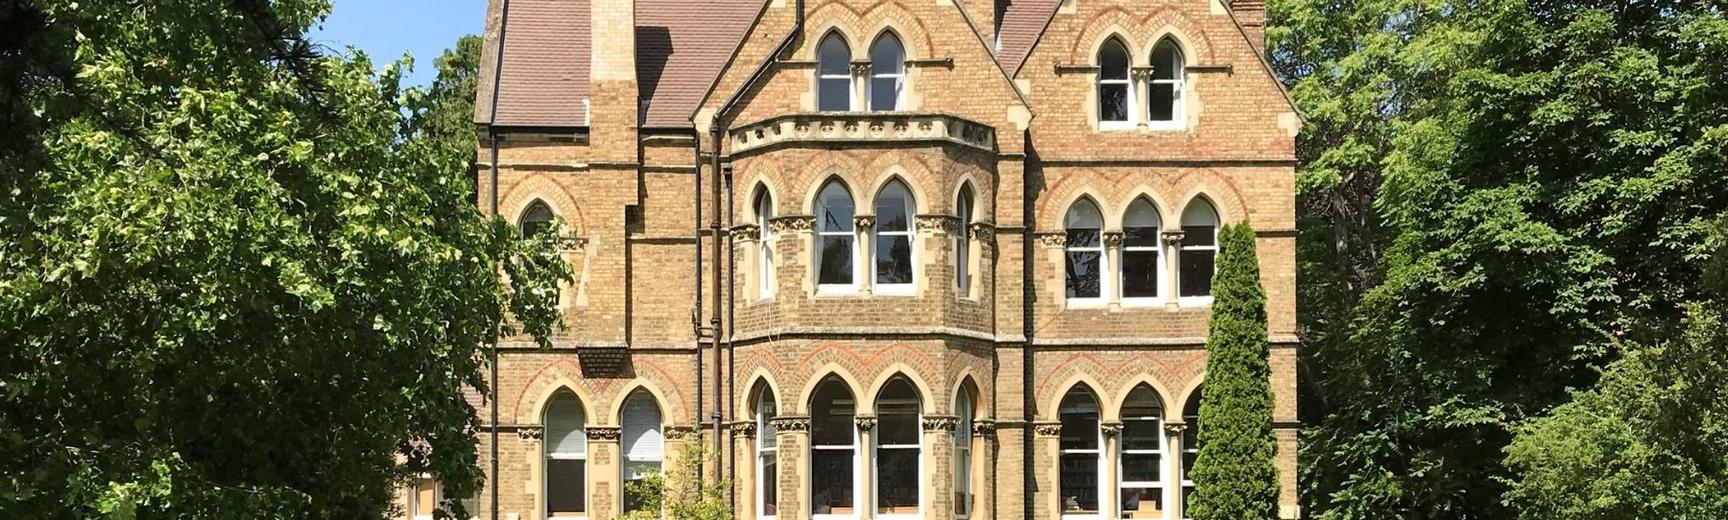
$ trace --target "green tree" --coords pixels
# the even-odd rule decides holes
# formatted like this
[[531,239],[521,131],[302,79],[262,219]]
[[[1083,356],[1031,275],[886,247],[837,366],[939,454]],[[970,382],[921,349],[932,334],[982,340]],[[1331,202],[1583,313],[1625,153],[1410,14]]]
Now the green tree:
[[[1523,423],[1573,398],[1567,389],[1593,387],[1600,367],[1620,357],[1627,344],[1653,344],[1687,319],[1683,308],[1701,299],[1698,288],[1708,254],[1704,231],[1728,209],[1728,75],[1728,26],[1722,2],[1502,0],[1456,2],[1431,0],[1322,2],[1279,0],[1271,5],[1273,55],[1311,120],[1303,142],[1303,200],[1338,198],[1329,171],[1357,167],[1379,176],[1370,207],[1354,196],[1341,197],[1350,212],[1371,211],[1372,234],[1358,243],[1333,239],[1344,226],[1305,203],[1300,254],[1305,357],[1318,384],[1322,419],[1303,436],[1306,510],[1321,518],[1504,518],[1516,515],[1506,496],[1511,475],[1503,451]],[[1369,264],[1354,259],[1360,244],[1377,245]],[[1362,265],[1373,265],[1355,279],[1342,276]]]
[[1213,283],[1214,300],[1209,325],[1205,387],[1200,406],[1199,452],[1192,475],[1195,487],[1189,515],[1198,520],[1278,519],[1278,482],[1274,460],[1277,444],[1272,429],[1272,406],[1265,293],[1261,285],[1254,230],[1243,223],[1225,226],[1219,233],[1220,254]]
[[0,320],[0,489],[0,516],[23,518],[354,518],[383,516],[394,484],[421,471],[435,473],[445,487],[447,511],[480,488],[474,434],[480,423],[463,392],[484,389],[483,365],[500,332],[543,336],[558,325],[553,282],[570,277],[548,234],[520,241],[510,225],[477,212],[470,177],[474,135],[450,121],[471,90],[472,67],[452,58],[429,93],[399,87],[401,64],[375,70],[365,56],[324,57],[301,36],[330,6],[323,0],[172,0],[89,2],[36,0],[1,6],[0,71],[5,77],[0,144]]
[[704,472],[705,466],[718,464],[718,458],[708,449],[703,434],[683,444],[678,456],[670,460],[669,470],[625,483],[627,492],[642,499],[641,508],[619,516],[619,520],[658,520],[664,518],[684,520],[729,520],[733,518],[732,509],[727,497],[731,489],[731,481],[727,479],[697,481]]

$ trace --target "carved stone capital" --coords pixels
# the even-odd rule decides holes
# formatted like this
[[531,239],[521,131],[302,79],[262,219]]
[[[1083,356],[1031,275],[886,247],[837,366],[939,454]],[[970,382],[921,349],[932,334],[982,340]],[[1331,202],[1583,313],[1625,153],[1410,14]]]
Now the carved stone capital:
[[855,419],[855,424],[859,431],[872,431],[877,424],[877,418],[873,416],[857,416]]
[[950,416],[927,416],[922,419],[922,427],[925,432],[954,432],[959,425],[959,421],[958,417]]
[[1185,232],[1181,230],[1168,230],[1162,232],[1162,238],[1165,243],[1173,245],[1180,245],[1185,236]]
[[1106,437],[1115,437],[1123,431],[1124,425],[1119,422],[1107,422],[1100,425],[1100,432]]
[[527,440],[539,440],[543,438],[544,428],[535,426],[525,426],[517,428],[517,432],[520,439]]
[[873,228],[877,219],[870,215],[859,215],[854,217],[854,226],[860,230]]
[[770,218],[768,222],[769,226],[771,232],[776,234],[798,232],[808,232],[813,228],[815,217],[811,215],[794,215]]
[[1067,236],[1065,232],[1041,232],[1035,235],[1040,245],[1047,248],[1062,248],[1066,246],[1067,242]]
[[871,61],[854,61],[850,63],[851,72],[856,75],[868,75],[870,71],[871,65]]
[[972,431],[973,435],[983,437],[994,437],[996,433],[996,424],[994,420],[977,420],[972,427]]
[[980,222],[970,224],[970,238],[982,242],[993,242],[995,238],[995,227],[989,224]]
[[1173,436],[1182,434],[1187,430],[1187,425],[1183,423],[1166,423],[1164,426],[1166,433]]
[[698,426],[669,426],[664,429],[665,433],[665,438],[671,440],[679,440],[697,437]]
[[1060,436],[1061,432],[1061,422],[1038,422],[1033,425],[1034,431],[1038,437],[1049,438],[1056,438]]
[[753,421],[737,421],[729,424],[730,431],[735,435],[747,438],[755,438],[757,431],[757,424]]
[[1109,247],[1118,247],[1124,242],[1125,235],[1122,231],[1107,231],[1102,234],[1102,239],[1104,244]]
[[809,417],[802,417],[786,416],[784,417],[776,417],[770,421],[776,432],[807,432],[810,430],[811,422]]
[[759,234],[759,225],[752,223],[746,223],[734,226],[728,232],[730,238],[735,241],[753,241],[757,239]]
[[959,219],[957,217],[945,215],[917,215],[915,218],[916,229],[922,232],[937,232],[949,235],[958,235],[961,228]]
[[615,427],[586,427],[585,432],[588,439],[592,441],[604,441],[617,442],[621,437],[621,428]]
[[567,233],[559,235],[558,244],[561,253],[570,253],[577,252],[585,250],[589,238]]

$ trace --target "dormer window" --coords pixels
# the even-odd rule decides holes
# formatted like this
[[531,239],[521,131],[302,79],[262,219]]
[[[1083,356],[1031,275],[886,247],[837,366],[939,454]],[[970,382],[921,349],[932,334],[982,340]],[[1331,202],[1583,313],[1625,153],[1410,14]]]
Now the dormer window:
[[869,87],[870,111],[893,111],[902,109],[904,95],[905,75],[905,56],[903,47],[899,39],[891,32],[884,32],[871,47],[871,58]]
[[1150,127],[1179,127],[1183,125],[1185,116],[1183,95],[1184,79],[1184,62],[1182,50],[1173,39],[1167,37],[1161,40],[1154,49],[1151,56],[1151,73],[1148,79],[1148,114]]
[[1098,119],[1102,128],[1132,128],[1133,124],[1129,116],[1134,112],[1132,108],[1132,84],[1129,73],[1130,58],[1126,47],[1120,40],[1113,38],[1105,42],[1098,54]]
[[843,38],[837,33],[831,33],[823,39],[818,48],[818,111],[851,111],[853,92],[850,60],[851,56],[850,50]]

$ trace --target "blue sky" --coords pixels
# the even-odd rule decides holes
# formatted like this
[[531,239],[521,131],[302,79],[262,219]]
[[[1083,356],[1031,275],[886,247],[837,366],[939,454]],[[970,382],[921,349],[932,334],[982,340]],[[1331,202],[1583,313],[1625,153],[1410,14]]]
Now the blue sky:
[[444,50],[453,46],[457,38],[466,34],[478,34],[483,30],[486,0],[333,0],[333,10],[329,17],[309,35],[312,42],[340,51],[351,45],[365,51],[376,65],[381,66],[398,58],[405,52],[413,53],[416,69],[407,77],[405,84],[427,85],[437,74],[433,62]]

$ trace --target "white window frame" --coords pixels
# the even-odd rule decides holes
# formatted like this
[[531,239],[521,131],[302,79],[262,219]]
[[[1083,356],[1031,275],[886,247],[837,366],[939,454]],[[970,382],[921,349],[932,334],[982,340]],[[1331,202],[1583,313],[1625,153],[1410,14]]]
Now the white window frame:
[[[568,519],[588,519],[588,510],[592,508],[588,485],[592,479],[587,466],[587,444],[586,439],[587,409],[581,406],[580,400],[573,395],[568,398],[575,401],[580,418],[579,427],[575,430],[575,434],[584,436],[582,451],[578,453],[554,453],[549,451],[550,447],[547,442],[540,442],[543,458],[539,481],[541,492],[540,498],[542,514],[547,518]],[[551,460],[574,460],[583,468],[580,493],[582,498],[583,511],[564,514],[556,514],[550,510],[550,496],[548,467]],[[543,420],[543,438],[551,439],[550,433],[544,430],[548,421]]]
[[[919,426],[918,437],[920,442],[913,444],[880,444],[881,435],[872,435],[872,502],[870,506],[875,518],[890,520],[905,520],[923,518],[925,514],[923,500],[924,484],[924,470],[922,442],[922,411],[914,417],[914,424]],[[919,477],[917,511],[910,513],[886,513],[881,511],[880,496],[879,492],[882,473],[880,466],[882,459],[880,453],[884,450],[908,450],[917,452],[918,465],[915,474]],[[878,414],[878,421],[882,417]]]
[[772,216],[772,200],[765,188],[759,193],[756,208],[756,218],[758,227],[757,248],[757,258],[758,266],[757,273],[758,299],[769,299],[774,296],[776,281],[773,259],[773,236],[770,228],[769,221]]
[[[918,239],[916,231],[916,202],[909,187],[902,182],[895,180],[888,183],[877,194],[877,204],[872,204],[872,211],[875,215],[875,225],[871,226],[871,250],[867,257],[873,293],[888,295],[914,295],[921,269],[919,269]],[[878,275],[876,261],[878,250],[888,246],[882,237],[906,237],[908,244],[908,261],[912,271],[910,280],[905,283],[883,283],[877,279]],[[886,217],[878,211],[881,196],[897,183],[904,194],[906,228],[901,231],[881,231]]]
[[975,502],[976,498],[973,487],[972,454],[972,427],[975,417],[975,407],[967,389],[963,387],[956,396],[955,405],[956,414],[958,419],[955,432],[955,460],[953,464],[954,489],[957,501],[955,513],[955,520],[967,520],[976,506]]
[[[868,111],[884,112],[901,111],[906,110],[906,64],[907,56],[904,43],[897,35],[890,31],[886,31],[872,43],[869,51],[872,62],[866,84],[866,104],[874,103],[875,85],[877,79],[892,79],[895,83],[895,96],[894,107],[887,109],[880,109],[874,106],[865,106]],[[876,47],[884,42],[886,38],[891,38],[899,48],[900,61],[897,73],[878,73],[875,64]]]
[[[1156,58],[1158,48],[1167,44],[1173,47],[1176,73],[1176,79],[1156,79],[1152,73],[1148,75],[1148,95],[1146,113],[1148,128],[1155,130],[1177,130],[1186,128],[1186,117],[1185,68],[1186,58],[1182,47],[1174,39],[1166,37],[1154,45],[1151,57]],[[1172,101],[1172,119],[1168,121],[1152,120],[1151,115],[1152,101],[1150,97],[1154,85],[1171,85],[1174,89],[1174,97]],[[1159,64],[1153,63],[1155,72]]]
[[[1130,421],[1148,421],[1144,419],[1133,419],[1123,418],[1124,429],[1118,440],[1120,447],[1117,454],[1117,484],[1115,488],[1116,495],[1113,503],[1119,517],[1125,512],[1120,510],[1124,489],[1157,488],[1164,507],[1162,511],[1164,517],[1168,518],[1173,510],[1171,498],[1171,487],[1166,484],[1169,479],[1168,471],[1171,462],[1166,454],[1170,453],[1168,436],[1164,432],[1164,418],[1160,416],[1149,421],[1154,423],[1153,430],[1158,439],[1158,448],[1153,450],[1130,450],[1126,448],[1126,424]],[[1124,462],[1128,455],[1159,455],[1158,473],[1159,481],[1126,481],[1126,468]]]
[[[1191,470],[1185,462],[1186,455],[1192,453],[1197,457],[1199,452],[1198,441],[1199,416],[1198,403],[1196,402],[1191,415],[1185,407],[1183,418],[1185,432],[1192,431],[1196,442],[1194,446],[1187,445],[1184,436],[1179,436],[1178,441],[1179,452],[1176,463],[1180,473],[1179,485],[1174,488],[1176,503],[1180,503],[1180,509],[1183,520],[1191,520],[1192,516],[1189,510],[1189,504],[1184,497],[1187,490],[1193,489],[1195,485],[1191,476]],[[1199,388],[1194,392],[1201,392]]]
[[[665,451],[664,424],[664,414],[655,399],[648,393],[639,390],[627,395],[621,415],[621,431],[620,450],[623,462],[620,466],[620,492],[619,497],[622,501],[624,512],[628,513],[628,490],[621,487],[634,480],[630,478],[632,466],[638,463],[653,463],[660,474],[664,475]],[[628,445],[630,441],[629,434],[631,424],[627,415],[632,404],[637,399],[645,400],[648,406],[653,408],[657,421],[645,425],[648,430],[654,432],[660,439],[661,446],[658,454],[640,455],[631,452]]]
[[[832,180],[827,183],[822,184],[817,193],[816,211],[814,227],[817,235],[812,249],[814,270],[812,274],[816,277],[818,294],[850,294],[858,292],[863,274],[869,271],[860,266],[862,254],[856,221],[858,205],[850,190],[838,180]],[[846,239],[849,245],[851,274],[849,283],[839,284],[822,283],[821,278],[823,256],[826,237],[841,237]],[[836,186],[852,200],[854,222],[850,223],[851,229],[831,231],[827,229],[824,220],[826,204],[822,193],[831,185]]]
[[[1122,267],[1116,270],[1118,287],[1122,287],[1120,302],[1123,307],[1143,307],[1162,306],[1167,300],[1167,295],[1171,288],[1169,268],[1171,263],[1162,235],[1162,217],[1155,205],[1143,198],[1136,198],[1124,213],[1123,220],[1124,239],[1122,243],[1119,262]],[[1128,253],[1149,251],[1156,254],[1157,263],[1154,267],[1157,290],[1152,296],[1127,296],[1126,274],[1128,262]],[[1153,214],[1155,221],[1151,228],[1156,241],[1155,246],[1130,246],[1126,238],[1129,227],[1128,217],[1134,206],[1142,203],[1146,204]]]
[[[1100,408],[1092,429],[1096,437],[1095,449],[1062,449],[1058,440],[1058,457],[1056,467],[1057,475],[1057,491],[1059,518],[1066,520],[1102,520],[1113,507],[1111,502],[1114,498],[1110,491],[1106,470],[1105,441],[1102,431],[1102,408]],[[1097,493],[1097,512],[1089,514],[1070,514],[1062,510],[1061,498],[1061,457],[1074,454],[1089,454],[1093,456],[1095,465]],[[1088,392],[1095,404],[1100,407],[1096,393]]]
[[[852,461],[853,511],[845,514],[818,514],[814,512],[816,506],[813,495],[807,497],[809,507],[812,513],[811,518],[815,520],[836,520],[860,518],[865,507],[873,508],[874,504],[859,504],[863,500],[862,489],[863,484],[860,473],[862,461],[860,445],[859,433],[855,424],[851,429],[850,444],[844,446],[836,445],[818,445],[814,440],[814,431],[810,445],[810,457],[813,462],[815,451],[819,450],[834,451],[848,450],[852,453]],[[813,494],[815,490],[810,478],[806,476],[805,481],[808,492]]]
[[[756,412],[757,418],[756,455],[754,459],[756,464],[755,509],[757,518],[768,520],[777,518],[779,502],[775,496],[776,508],[775,513],[771,514],[767,512],[765,507],[768,497],[766,493],[767,482],[765,461],[770,456],[774,456],[776,465],[775,480],[781,474],[777,445],[768,432],[773,431],[772,416],[759,405]],[[771,436],[777,438],[778,431]],[[775,490],[779,489],[777,481]]]
[[955,277],[957,298],[971,298],[971,267],[970,263],[971,247],[970,226],[975,209],[973,199],[975,195],[969,184],[962,186],[956,202],[956,216],[960,223],[960,228],[956,237],[955,257]]
[[[817,41],[817,63],[816,72],[817,78],[815,104],[818,111],[825,111],[821,106],[822,83],[826,80],[842,79],[846,80],[847,88],[848,108],[844,111],[855,111],[859,104],[850,62],[852,53],[849,45],[843,36],[836,32],[832,32]],[[821,49],[830,38],[834,38],[840,45],[846,49],[847,63],[845,63],[844,74],[824,74],[822,68]]]
[[[1094,108],[1100,130],[1133,130],[1138,123],[1137,95],[1132,70],[1134,61],[1129,47],[1118,39],[1110,38],[1101,46],[1096,54],[1098,65],[1095,92],[1097,102]],[[1105,85],[1122,85],[1125,89],[1125,120],[1117,121],[1106,120],[1104,112],[1104,89]],[[1119,79],[1106,79],[1102,53],[1109,45],[1118,45],[1125,55],[1124,77]]]
[[[1062,261],[1062,283],[1065,306],[1072,308],[1087,308],[1102,307],[1106,305],[1111,293],[1111,267],[1107,248],[1103,241],[1104,224],[1102,214],[1097,204],[1087,199],[1082,199],[1071,206],[1068,212],[1064,214],[1064,247]],[[1068,262],[1068,254],[1077,252],[1094,252],[1098,254],[1098,295],[1094,297],[1075,297],[1067,296]],[[1068,227],[1068,214],[1079,208],[1080,204],[1089,204],[1099,220],[1099,225],[1096,229],[1099,235],[1097,246],[1078,246],[1068,239],[1068,232],[1073,229],[1095,229]]]
[[1189,203],[1190,208],[1184,210],[1181,222],[1182,229],[1186,230],[1189,226],[1187,211],[1197,204],[1204,204],[1207,209],[1211,211],[1213,218],[1211,223],[1212,233],[1211,246],[1195,246],[1190,238],[1185,236],[1172,263],[1173,269],[1177,275],[1175,279],[1177,287],[1171,287],[1178,295],[1179,306],[1205,307],[1211,305],[1215,301],[1210,289],[1206,296],[1181,296],[1181,262],[1182,252],[1189,251],[1213,251],[1213,274],[1215,277],[1219,251],[1218,242],[1218,234],[1222,225],[1222,217],[1217,210],[1217,206],[1203,199],[1197,198]]

